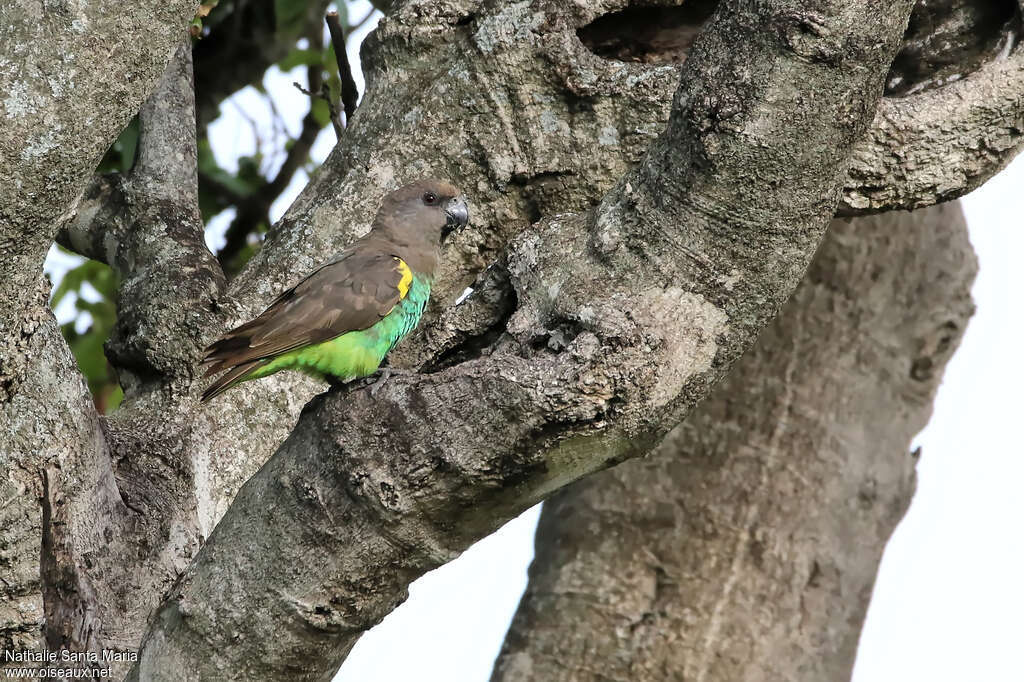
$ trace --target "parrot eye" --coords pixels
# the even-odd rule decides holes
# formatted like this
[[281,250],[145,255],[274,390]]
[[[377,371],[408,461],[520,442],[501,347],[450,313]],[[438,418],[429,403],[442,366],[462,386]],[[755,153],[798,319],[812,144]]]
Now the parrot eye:
[[429,191],[424,193],[422,198],[423,202],[427,205],[436,205],[438,198],[436,194]]

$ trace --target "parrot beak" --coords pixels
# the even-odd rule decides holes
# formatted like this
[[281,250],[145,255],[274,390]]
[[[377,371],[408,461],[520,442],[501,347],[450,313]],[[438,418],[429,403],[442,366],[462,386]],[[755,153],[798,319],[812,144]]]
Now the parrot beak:
[[457,229],[465,227],[468,222],[469,217],[467,204],[462,197],[454,197],[448,201],[444,208],[447,218],[446,223],[442,231],[442,239]]

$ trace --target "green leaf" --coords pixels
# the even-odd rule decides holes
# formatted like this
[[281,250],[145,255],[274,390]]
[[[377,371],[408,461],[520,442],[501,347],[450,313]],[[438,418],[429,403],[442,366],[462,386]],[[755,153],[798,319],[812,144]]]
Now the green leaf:
[[305,0],[275,0],[274,4],[276,28],[278,32],[283,32],[296,37],[301,33],[304,27],[308,5]]
[[[113,275],[113,271],[108,266],[93,260],[87,260],[80,265],[67,271],[67,272],[54,291],[51,297],[51,307],[56,307],[70,291],[78,293],[84,283],[88,282],[93,285],[107,275]],[[100,287],[96,287],[100,293],[104,294]]]
[[309,66],[314,66],[322,63],[323,56],[320,51],[308,49],[294,48],[281,60],[278,63],[279,68],[283,71],[287,72],[300,65]]
[[263,187],[265,180],[260,171],[260,167],[262,162],[262,154],[258,153],[252,156],[247,156],[239,157],[238,162],[239,166],[236,181],[242,184],[247,188],[245,194],[247,195]]
[[223,198],[220,193],[208,189],[201,179],[199,190],[199,204],[203,222],[206,224],[214,217],[231,205],[231,203]]
[[337,78],[338,74],[338,66],[333,43],[329,42],[328,43],[323,50],[322,63],[324,68],[331,77]]
[[326,101],[321,98],[316,98],[311,101],[311,109],[314,119],[321,128],[330,124],[330,112]]
[[139,133],[139,123],[138,116],[135,116],[123,130],[115,141],[107,151],[96,169],[98,173],[105,173],[116,172],[127,173],[134,165]]
[[[201,138],[197,144],[198,158],[198,166],[201,178],[206,177],[222,185],[235,194],[246,198],[263,185],[259,173],[259,164],[262,157],[258,155],[254,157],[242,157],[239,161],[239,170],[237,175],[229,172],[219,166],[213,154],[208,138]],[[221,209],[228,205],[224,204]]]
[[[117,383],[116,377],[104,354],[103,347],[116,323],[117,316],[115,303],[118,287],[118,277],[112,269],[98,261],[88,260],[69,270],[58,284],[51,298],[51,305],[55,306],[70,293],[75,293],[76,319],[61,326],[62,332],[88,384],[97,407],[106,413],[115,408],[123,395]],[[89,314],[92,322],[83,333],[76,332],[75,325],[83,314]],[[86,284],[91,285],[100,296],[99,300],[89,301],[83,297],[83,289]]]

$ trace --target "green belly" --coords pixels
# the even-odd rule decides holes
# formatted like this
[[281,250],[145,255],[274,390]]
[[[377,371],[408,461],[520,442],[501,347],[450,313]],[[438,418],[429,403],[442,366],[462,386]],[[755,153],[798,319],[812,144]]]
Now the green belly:
[[275,358],[249,375],[246,379],[261,378],[285,369],[296,369],[321,378],[329,376],[344,380],[367,376],[376,372],[387,353],[417,326],[430,293],[430,282],[417,276],[413,280],[406,297],[395,306],[389,314],[367,329],[348,332],[324,342],[290,351]]

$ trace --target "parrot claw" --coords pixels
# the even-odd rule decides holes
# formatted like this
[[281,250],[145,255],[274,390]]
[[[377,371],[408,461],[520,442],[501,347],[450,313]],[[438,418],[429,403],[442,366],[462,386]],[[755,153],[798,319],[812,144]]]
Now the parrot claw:
[[369,389],[371,397],[376,399],[378,392],[381,390],[392,375],[414,375],[418,373],[412,370],[384,367],[379,369],[374,373],[379,376],[369,385]]
[[392,371],[388,368],[384,368],[378,371],[379,376],[376,379],[370,386],[369,391],[372,398],[376,399],[378,393],[390,377]]

